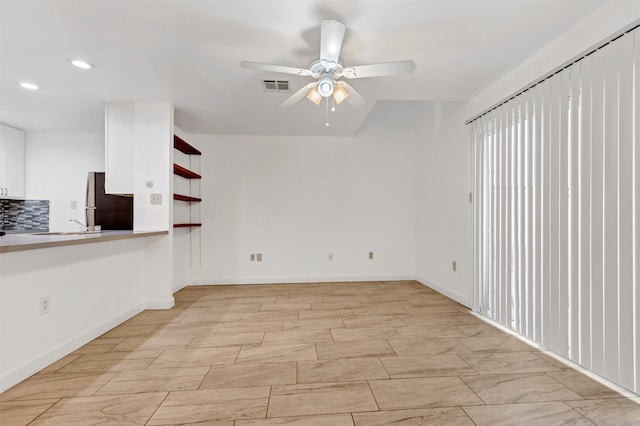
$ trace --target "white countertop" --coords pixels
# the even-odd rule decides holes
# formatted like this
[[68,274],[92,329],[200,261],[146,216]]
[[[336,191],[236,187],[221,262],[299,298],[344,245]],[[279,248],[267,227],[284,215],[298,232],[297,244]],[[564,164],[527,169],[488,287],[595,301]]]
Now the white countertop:
[[50,234],[46,235],[38,234],[10,234],[0,237],[0,253],[7,252],[37,249],[80,244],[95,243],[125,239],[145,237],[168,234],[168,231],[107,231],[109,230],[98,233],[94,233],[66,235],[60,235]]

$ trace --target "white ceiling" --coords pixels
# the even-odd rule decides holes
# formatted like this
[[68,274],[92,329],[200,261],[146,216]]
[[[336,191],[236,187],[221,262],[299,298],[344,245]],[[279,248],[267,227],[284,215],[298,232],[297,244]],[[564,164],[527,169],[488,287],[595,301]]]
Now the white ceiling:
[[[28,130],[103,132],[105,102],[148,101],[170,101],[176,106],[176,124],[188,133],[310,135],[353,135],[360,129],[377,101],[465,101],[608,1],[600,0],[211,0],[0,0],[0,122]],[[304,100],[289,109],[278,108],[288,94],[263,92],[260,79],[290,79],[294,92],[311,78],[242,69],[237,65],[241,60],[305,67],[319,55],[319,26],[321,19],[337,19],[348,26],[341,55],[346,66],[414,58],[417,68],[412,75],[350,80],[351,85],[367,99],[366,107],[356,108],[343,102],[331,116],[331,128],[324,128],[326,108]],[[66,62],[72,57],[85,58],[97,66],[93,71],[79,71]],[[23,80],[35,81],[43,89],[30,93],[16,84]]]

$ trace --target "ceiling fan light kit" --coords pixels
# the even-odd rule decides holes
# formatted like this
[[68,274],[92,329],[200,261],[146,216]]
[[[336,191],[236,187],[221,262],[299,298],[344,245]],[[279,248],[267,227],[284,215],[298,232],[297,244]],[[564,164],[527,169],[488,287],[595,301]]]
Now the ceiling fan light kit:
[[345,100],[356,107],[365,104],[363,97],[352,87],[340,78],[352,79],[407,74],[413,73],[415,66],[415,62],[410,60],[346,67],[340,61],[340,54],[346,28],[344,24],[335,20],[322,20],[321,28],[320,59],[312,63],[307,69],[271,64],[243,61],[239,65],[244,68],[254,69],[271,72],[283,73],[315,78],[317,82],[307,84],[283,102],[280,106],[285,107],[293,105],[305,97],[318,106],[323,98],[327,99],[332,96],[336,105]]

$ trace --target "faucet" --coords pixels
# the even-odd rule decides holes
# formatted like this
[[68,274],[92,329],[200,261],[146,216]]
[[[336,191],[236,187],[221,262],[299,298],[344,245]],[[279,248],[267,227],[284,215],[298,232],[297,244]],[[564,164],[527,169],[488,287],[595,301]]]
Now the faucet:
[[87,226],[83,223],[75,219],[70,219],[68,220],[76,223],[80,225],[83,229],[86,232],[90,230],[88,226]]

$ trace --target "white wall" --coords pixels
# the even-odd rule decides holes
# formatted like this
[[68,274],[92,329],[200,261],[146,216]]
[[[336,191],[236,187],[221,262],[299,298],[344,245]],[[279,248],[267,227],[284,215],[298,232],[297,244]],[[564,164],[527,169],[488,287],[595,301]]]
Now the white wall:
[[[15,384],[136,314],[146,307],[144,283],[148,280],[145,269],[147,240],[154,240],[163,237],[152,237],[4,253],[0,254],[0,269],[2,276],[0,294],[0,392]],[[39,298],[50,296],[50,314],[39,316]]]
[[[85,222],[86,189],[87,173],[91,171],[104,171],[104,133],[70,133],[36,132],[27,131],[26,133],[25,154],[26,199],[43,199],[50,200],[50,223],[49,227],[51,231],[73,231],[78,229],[79,225],[69,221],[70,218]],[[76,202],[77,206],[75,210],[70,209],[72,200]]]
[[[469,159],[468,152],[468,133],[463,117],[464,103],[433,103],[429,114],[425,118],[428,123],[421,135],[416,156],[417,168],[417,181],[416,274],[419,281],[430,286],[465,305],[469,305],[468,254],[469,235],[468,218],[469,205],[468,200]],[[452,261],[456,261],[456,272],[452,267]]]
[[469,119],[535,81],[563,64],[567,61],[586,51],[621,29],[627,27],[640,19],[640,0],[614,0],[587,17],[583,21],[572,27],[568,31],[513,69],[507,72],[495,82],[482,90],[468,102],[465,119]]
[[[203,223],[202,232],[202,267],[191,269],[189,281],[196,283],[228,283],[412,278],[415,272],[416,154],[415,130],[411,128],[403,132],[406,123],[365,126],[356,138],[255,136],[189,135],[187,141],[202,151],[202,203]],[[249,262],[249,253],[263,253],[263,262]],[[374,260],[368,260],[368,251],[374,251]],[[328,253],[334,253],[334,261],[328,261]],[[398,117],[404,116],[400,107]]]

